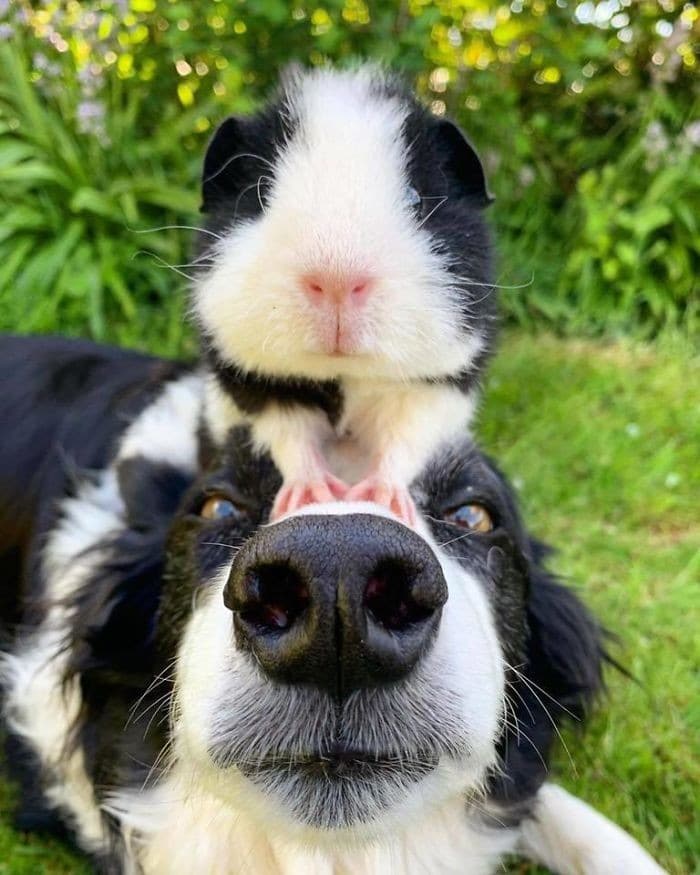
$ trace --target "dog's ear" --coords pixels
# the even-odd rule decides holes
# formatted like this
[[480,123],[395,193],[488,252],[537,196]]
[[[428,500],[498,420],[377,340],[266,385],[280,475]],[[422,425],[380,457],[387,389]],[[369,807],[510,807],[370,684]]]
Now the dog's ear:
[[220,124],[209,143],[205,156],[202,179],[202,212],[209,212],[217,203],[224,199],[235,198],[240,192],[244,184],[246,165],[247,120],[232,116]]
[[73,600],[74,617],[72,627],[75,638],[70,642],[71,652],[70,671],[91,678],[106,672],[112,679],[147,672],[153,655],[157,613],[160,605],[166,537],[180,501],[193,478],[188,472],[165,463],[155,462],[141,456],[132,456],[118,464],[117,475],[120,495],[125,505],[126,526],[94,548],[100,558],[94,573]]
[[512,669],[508,684],[508,697],[513,719],[505,727],[498,746],[503,769],[490,780],[489,791],[494,800],[517,813],[521,805],[527,805],[547,778],[550,750],[556,738],[558,725],[570,718],[579,727],[593,699],[603,689],[602,666],[608,658],[604,645],[604,631],[573,592],[558,581],[542,564],[549,551],[540,544],[531,540],[527,559],[529,586],[527,609],[528,633],[523,664]]
[[530,563],[530,589],[528,601],[528,615],[529,637],[527,648],[527,676],[544,691],[549,698],[548,709],[561,717],[572,716],[577,720],[583,720],[590,703],[603,687],[602,671],[604,663],[608,658],[604,645],[605,632],[593,617],[574,592],[560,583],[541,563],[545,554],[541,546],[535,542],[531,544],[533,559]]
[[446,175],[451,191],[457,196],[468,198],[481,207],[486,207],[495,200],[488,189],[484,169],[476,151],[457,126],[449,120],[442,119],[435,122],[433,134],[442,169]]
[[153,661],[156,620],[161,594],[165,548],[165,532],[155,529],[145,532],[126,529],[112,539],[99,545],[103,558],[87,585],[77,593],[71,606],[74,612],[72,641],[68,642],[71,655],[66,676],[78,674],[91,680],[106,674],[114,681],[120,679],[130,684],[137,675],[147,677]]

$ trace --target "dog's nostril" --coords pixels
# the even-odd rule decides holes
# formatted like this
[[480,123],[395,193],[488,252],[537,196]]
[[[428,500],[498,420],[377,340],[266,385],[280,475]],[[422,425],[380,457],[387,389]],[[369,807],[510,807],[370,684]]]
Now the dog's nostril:
[[307,586],[297,570],[285,563],[267,563],[252,567],[246,574],[244,580],[245,603],[240,612],[241,618],[261,631],[280,631],[288,629],[309,604],[310,598]]
[[375,568],[367,580],[364,592],[364,605],[376,622],[390,630],[401,630],[409,625],[426,619],[433,614],[433,609],[420,604],[414,596],[415,571],[395,561],[382,561]]

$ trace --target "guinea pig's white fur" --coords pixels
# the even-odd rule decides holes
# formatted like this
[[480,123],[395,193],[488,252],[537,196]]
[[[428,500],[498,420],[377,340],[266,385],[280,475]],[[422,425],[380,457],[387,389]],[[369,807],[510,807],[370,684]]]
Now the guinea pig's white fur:
[[[250,418],[257,447],[271,452],[290,494],[279,510],[292,511],[306,502],[303,491],[308,487],[312,501],[340,497],[329,485],[333,472],[327,460],[329,445],[349,437],[358,443],[365,465],[359,476],[371,479],[350,497],[384,501],[403,517],[410,502],[405,489],[437,444],[469,426],[476,401],[476,379],[461,380],[489,345],[488,322],[472,320],[470,306],[479,305],[464,291],[474,284],[482,300],[493,289],[455,268],[455,230],[460,251],[487,245],[468,230],[478,212],[455,197],[450,246],[426,224],[449,198],[427,190],[416,193],[411,183],[412,143],[407,141],[407,119],[417,106],[372,66],[346,72],[323,70],[301,75],[287,83],[283,105],[288,134],[267,159],[260,155],[260,211],[242,220],[231,206],[213,221],[218,239],[207,247],[211,263],[197,283],[193,300],[196,319],[218,360],[238,372],[259,377],[257,411]],[[277,403],[267,381],[301,380],[336,381],[341,412],[335,422],[301,395],[302,405]],[[352,300],[312,302],[302,287],[307,275],[369,277],[370,289],[359,304]],[[211,434],[220,435],[239,418],[216,380],[209,385],[208,421]],[[243,143],[223,164],[250,156]],[[423,204],[423,213],[416,213],[416,195]],[[437,180],[442,172],[439,166],[431,169]]]
[[[449,262],[413,213],[407,163],[409,152],[402,128],[410,107],[376,87],[381,75],[372,67],[351,72],[316,71],[294,79],[286,91],[295,118],[293,132],[265,174],[265,209],[252,221],[237,222],[218,230],[221,237],[209,251],[215,262],[197,286],[193,300],[196,316],[221,353],[246,369],[265,374],[326,380],[349,376],[371,381],[435,378],[455,374],[468,366],[482,346],[481,337],[465,334],[455,277],[449,272]],[[299,289],[299,276],[322,269],[369,273],[375,283],[353,325],[356,352],[345,356],[326,354],[318,332],[318,310]]]

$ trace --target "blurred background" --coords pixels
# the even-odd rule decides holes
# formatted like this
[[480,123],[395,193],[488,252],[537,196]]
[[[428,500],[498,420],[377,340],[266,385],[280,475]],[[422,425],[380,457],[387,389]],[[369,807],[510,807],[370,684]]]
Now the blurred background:
[[106,0],[95,2],[0,0],[0,200],[3,210],[0,238],[0,328],[28,331],[62,330],[126,342],[143,342],[169,353],[182,350],[182,283],[164,264],[186,264],[190,238],[186,232],[135,233],[169,224],[196,224],[199,170],[205,142],[224,115],[249,111],[275,86],[280,68],[294,60],[310,66],[359,57],[375,57],[404,72],[437,114],[448,113],[466,129],[483,156],[497,201],[491,215],[500,240],[500,273],[504,314],[514,323],[551,327],[564,333],[654,335],[671,325],[694,335],[700,323],[697,280],[700,228],[699,12],[695,4],[673,0],[603,0],[599,2],[512,0],[511,4],[460,0],[390,2],[274,0]]
[[[197,348],[184,320],[192,232],[166,226],[198,224],[199,175],[204,146],[221,118],[255,109],[290,61],[312,66],[369,56],[402,71],[436,114],[449,114],[463,126],[482,154],[497,201],[488,213],[498,239],[500,296],[505,328],[499,354],[490,371],[479,426],[479,438],[512,478],[532,530],[558,547],[554,565],[620,639],[613,652],[636,680],[609,671],[610,700],[593,719],[584,744],[573,730],[553,767],[554,777],[635,835],[675,875],[700,872],[700,703],[696,691],[700,662],[700,386],[698,269],[700,265],[700,17],[696,4],[671,0],[561,0],[364,2],[360,0],[107,0],[40,2],[0,0],[0,331],[76,334],[173,355],[193,355]],[[10,829],[13,788],[0,780],[0,875],[84,872],[86,865],[59,844],[28,837]],[[514,863],[513,872],[535,872],[533,867]]]

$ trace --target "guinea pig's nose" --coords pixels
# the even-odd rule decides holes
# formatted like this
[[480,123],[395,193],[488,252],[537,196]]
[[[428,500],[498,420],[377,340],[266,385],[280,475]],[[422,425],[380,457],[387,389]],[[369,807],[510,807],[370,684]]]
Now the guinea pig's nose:
[[224,602],[232,612],[237,645],[251,652],[256,662],[271,679],[291,684],[310,684],[324,689],[341,698],[354,690],[396,681],[408,674],[428,651],[439,626],[441,609],[447,598],[447,586],[437,558],[423,538],[395,520],[369,514],[350,514],[337,516],[307,515],[290,518],[260,530],[237,552],[224,592]]
[[300,276],[300,286],[311,302],[317,305],[327,302],[338,304],[348,301],[355,304],[361,304],[367,296],[372,286],[372,280],[367,274],[355,272],[347,272],[335,273],[318,271]]

